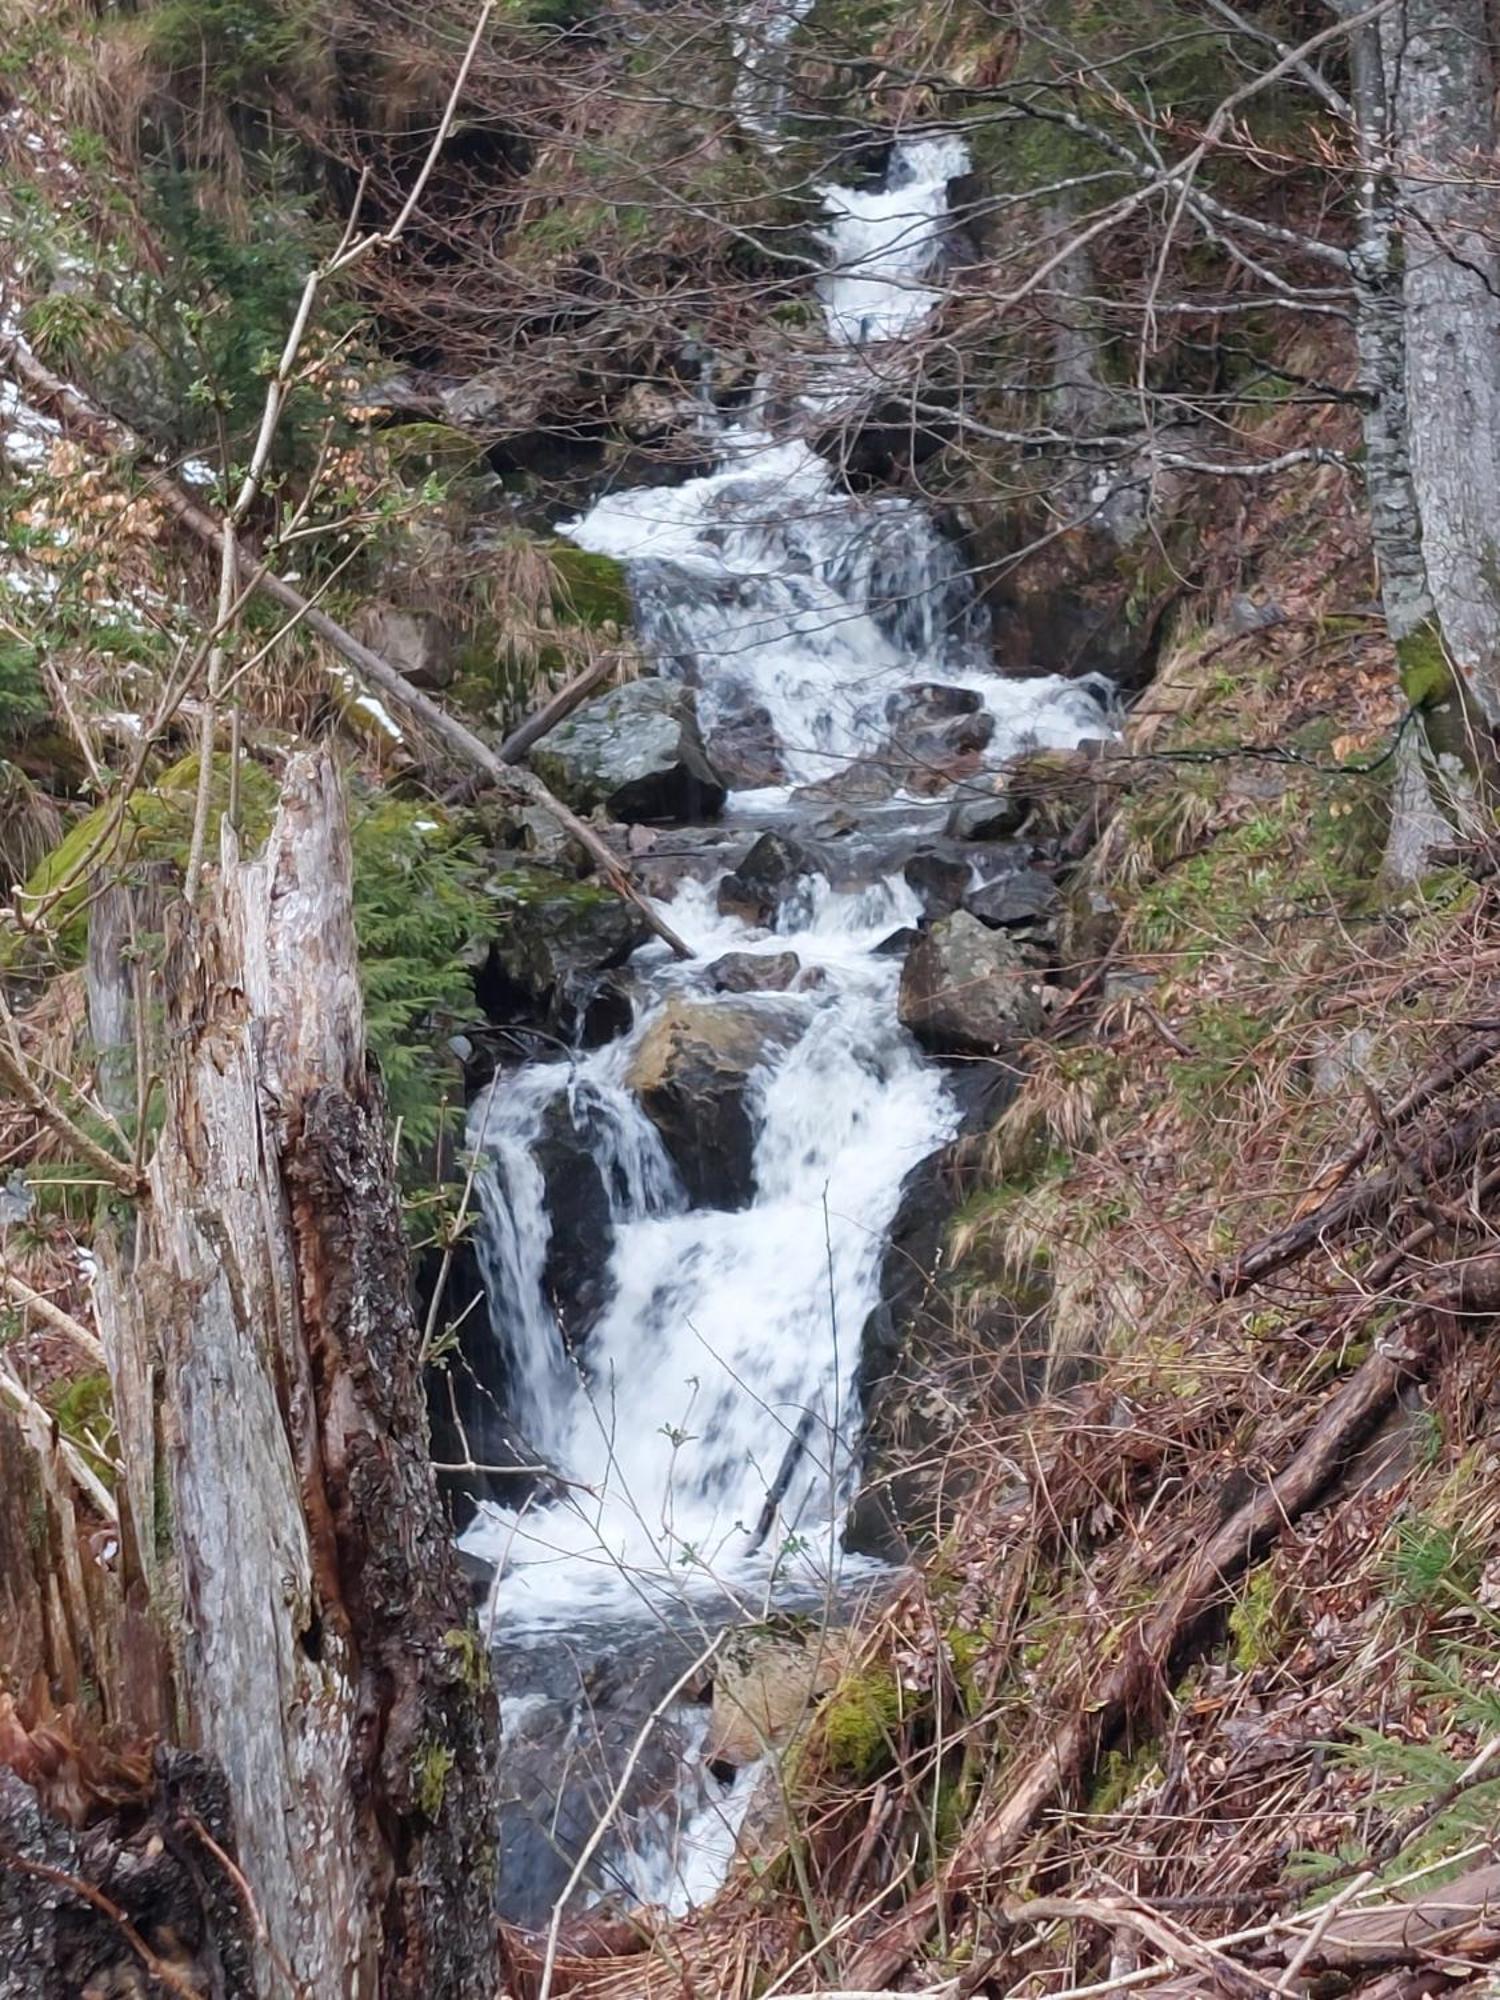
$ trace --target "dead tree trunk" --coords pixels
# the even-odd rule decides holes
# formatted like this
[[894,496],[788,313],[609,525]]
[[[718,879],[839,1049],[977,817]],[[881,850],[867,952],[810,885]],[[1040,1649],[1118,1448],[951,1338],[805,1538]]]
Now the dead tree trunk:
[[126,1472],[120,1506],[127,1560],[165,1637],[181,1740],[217,1759],[226,1774],[244,1873],[266,1927],[258,1974],[261,1994],[356,2000],[415,1995],[491,2000],[498,1986],[492,1913],[494,1705],[431,1472],[403,1234],[379,1089],[366,1069],[343,801],[329,761],[296,759],[264,858],[240,863],[229,833],[211,915],[180,914],[168,947],[166,1112],[140,1223],[102,1250],[98,1300]]

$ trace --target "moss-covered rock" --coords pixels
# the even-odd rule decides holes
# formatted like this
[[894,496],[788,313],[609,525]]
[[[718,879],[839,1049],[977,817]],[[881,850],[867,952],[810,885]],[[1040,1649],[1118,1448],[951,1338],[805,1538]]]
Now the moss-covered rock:
[[850,1780],[867,1781],[895,1759],[895,1733],[902,1719],[902,1690],[891,1672],[872,1667],[845,1675],[820,1709],[820,1739],[826,1762],[831,1771]]
[[625,566],[614,558],[580,548],[562,539],[549,544],[547,551],[553,571],[552,610],[558,621],[597,630],[610,623],[622,630],[629,627],[633,619],[633,608]]
[[601,975],[622,964],[650,933],[640,910],[597,882],[573,878],[550,869],[523,865],[493,876],[490,887],[502,918],[478,977],[478,994],[487,1014],[496,1022],[541,1021],[561,1030],[575,1026],[598,989]]

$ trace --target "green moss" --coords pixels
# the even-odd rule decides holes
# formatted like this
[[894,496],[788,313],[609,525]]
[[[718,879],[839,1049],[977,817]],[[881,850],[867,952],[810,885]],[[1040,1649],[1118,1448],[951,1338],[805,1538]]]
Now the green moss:
[[490,1686],[491,1672],[489,1655],[477,1630],[472,1625],[467,1627],[454,1627],[444,1634],[444,1646],[454,1655],[460,1680],[473,1691],[482,1693]]
[[427,1819],[434,1821],[440,1816],[444,1802],[447,1779],[457,1762],[453,1753],[444,1743],[428,1742],[418,1754],[415,1776],[415,1789],[418,1806]]
[[523,865],[497,873],[490,879],[489,888],[501,905],[517,908],[529,908],[562,902],[575,910],[585,910],[609,904],[614,900],[614,892],[594,880],[569,877],[541,867]]
[[1269,1564],[1262,1564],[1250,1573],[1240,1597],[1229,1616],[1229,1633],[1233,1645],[1232,1662],[1239,1671],[1249,1672],[1275,1659],[1286,1623],[1279,1610],[1280,1589]]
[[1107,1751],[1101,1762],[1087,1803],[1090,1815],[1107,1816],[1122,1807],[1159,1770],[1159,1758],[1156,1744],[1149,1740],[1132,1750],[1116,1748]]
[[1413,707],[1431,706],[1448,698],[1453,690],[1453,678],[1436,621],[1428,620],[1396,642],[1398,673],[1404,694]]
[[[154,784],[138,791],[128,802],[113,837],[99,855],[97,864],[65,890],[51,917],[63,963],[78,963],[87,944],[87,906],[101,868],[107,869],[112,880],[128,879],[130,870],[160,864],[184,868],[190,843],[200,762],[195,752],[166,770]],[[107,802],[84,816],[35,868],[25,885],[24,896],[38,900],[67,879],[90,852],[109,823],[113,808]],[[278,795],[275,781],[263,767],[242,758],[238,774],[242,840],[247,849],[257,847],[266,837]],[[210,799],[210,834],[230,805],[231,769],[227,753],[214,757]]]
[[547,547],[553,571],[552,609],[562,622],[598,629],[608,622],[624,630],[632,623],[633,609],[624,565],[611,557],[578,548],[567,541],[556,541]]
[[107,1483],[112,1483],[113,1467],[111,1448],[115,1435],[111,1385],[107,1374],[95,1373],[70,1380],[54,1390],[49,1399],[51,1410],[61,1432],[87,1455],[94,1468]]
[[870,1779],[893,1760],[894,1734],[902,1719],[902,1692],[891,1674],[871,1668],[845,1676],[819,1710],[821,1742],[829,1769],[852,1780]]

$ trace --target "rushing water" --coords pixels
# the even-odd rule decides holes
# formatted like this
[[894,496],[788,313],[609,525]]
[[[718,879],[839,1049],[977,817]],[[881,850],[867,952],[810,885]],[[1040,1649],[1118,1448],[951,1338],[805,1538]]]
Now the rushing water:
[[[840,1527],[854,1485],[860,1346],[906,1175],[954,1134],[958,1115],[946,1080],[896,1022],[899,962],[874,948],[919,913],[900,872],[855,887],[818,878],[770,934],[718,913],[712,884],[683,883],[669,916],[696,956],[681,964],[656,944],[635,956],[632,1028],[607,1047],[500,1077],[474,1106],[470,1134],[484,1157],[482,1256],[518,1428],[565,1480],[559,1495],[517,1510],[483,1509],[466,1542],[500,1566],[492,1609],[512,1694],[523,1688],[528,1652],[596,1660],[630,1630],[678,1629],[838,1585]],[[1100,733],[1100,711],[1088,690],[1054,680],[1002,681],[987,668],[984,621],[954,551],[922,507],[901,498],[857,499],[789,424],[781,431],[744,422],[724,432],[718,469],[683,485],[608,496],[564,532],[631,565],[644,645],[665,670],[691,677],[708,727],[754,706],[770,717],[788,783],[730,801],[735,814],[797,814],[796,786],[825,780],[880,752],[894,691],[932,681],[978,689],[997,721],[990,756]],[[804,968],[796,990],[749,1000],[775,1022],[754,1080],[754,1200],[739,1210],[691,1206],[626,1079],[641,1039],[674,996],[712,1002],[702,970],[727,950],[763,954],[791,948]],[[881,190],[826,189],[828,275],[821,288],[831,352],[810,396],[824,412],[926,320],[939,298],[948,180],[966,164],[957,141],[933,137],[898,146]],[[715,1885],[731,1850],[748,1779],[708,1780],[694,1758],[695,1724],[682,1723],[678,1745],[690,1778],[641,1810],[605,1877],[620,1893],[684,1904]],[[552,1235],[537,1147],[548,1119],[564,1114],[604,1170],[613,1234],[602,1307],[577,1360],[565,1350],[544,1286]],[[579,1719],[571,1711],[558,1741],[572,1754]],[[539,1707],[526,1728],[551,1727]]]

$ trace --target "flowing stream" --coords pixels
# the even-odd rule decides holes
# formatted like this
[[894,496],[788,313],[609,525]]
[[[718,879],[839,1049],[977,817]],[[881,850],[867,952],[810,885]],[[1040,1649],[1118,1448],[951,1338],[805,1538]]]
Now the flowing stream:
[[[601,1849],[590,1892],[682,1907],[714,1888],[729,1858],[754,1775],[703,1767],[705,1710],[663,1698],[706,1636],[773,1606],[840,1598],[872,1567],[841,1555],[841,1528],[856,1481],[861,1345],[905,1179],[958,1129],[951,1084],[896,1021],[900,959],[876,949],[921,912],[900,868],[944,804],[896,796],[870,808],[866,866],[814,875],[780,911],[774,932],[719,913],[713,881],[683,880],[668,913],[696,956],[684,964],[653,943],[631,961],[633,1025],[608,1046],[501,1075],[472,1107],[470,1137],[483,1157],[481,1255],[516,1426],[563,1481],[523,1508],[484,1507],[464,1540],[498,1568],[492,1607],[518,1810],[506,1832],[507,1904],[525,1920],[544,1921],[560,1866],[593,1822],[605,1781],[568,1781],[609,1733],[610,1691],[645,1649],[660,1657],[638,1706],[663,1708],[666,1765]],[[766,717],[780,756],[780,779],[730,796],[728,822],[810,832],[827,808],[817,789],[882,756],[892,695],[930,683],[975,690],[996,721],[987,759],[1103,733],[1102,711],[1090,689],[1050,679],[1001,680],[988,665],[985,622],[953,546],[914,501],[852,496],[799,432],[900,366],[900,347],[939,303],[948,182],[967,165],[959,142],[939,135],[897,144],[882,188],[826,188],[826,357],[796,390],[772,390],[721,432],[718,469],[686,484],[607,495],[563,532],[629,564],[644,648],[663,672],[691,680],[708,731],[751,712]],[[762,1054],[752,1075],[753,1197],[744,1207],[693,1205],[627,1079],[662,1009],[687,999],[763,1020]],[[607,1188],[611,1242],[600,1310],[578,1357],[566,1349],[544,1287],[548,1258],[588,1252],[554,1241],[538,1147],[559,1116],[584,1138]],[[705,971],[728,951],[765,957],[792,951],[801,965],[791,990],[723,998]]]

